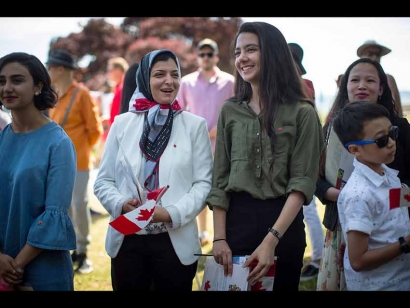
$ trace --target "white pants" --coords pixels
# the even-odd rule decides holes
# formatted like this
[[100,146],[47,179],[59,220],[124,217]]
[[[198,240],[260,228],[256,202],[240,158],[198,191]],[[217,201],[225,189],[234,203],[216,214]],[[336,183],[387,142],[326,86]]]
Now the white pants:
[[76,253],[87,253],[87,249],[91,239],[90,231],[91,223],[91,216],[89,208],[88,197],[88,184],[90,176],[90,171],[80,170],[82,171],[77,170],[75,182],[72,196],[72,200],[71,205],[69,209],[69,214],[72,220],[76,235]]
[[315,261],[321,259],[322,255],[324,240],[324,236],[322,227],[322,223],[319,217],[315,201],[316,197],[314,196],[312,201],[309,205],[303,206],[304,222],[307,227],[310,240],[311,244],[312,255],[311,260]]

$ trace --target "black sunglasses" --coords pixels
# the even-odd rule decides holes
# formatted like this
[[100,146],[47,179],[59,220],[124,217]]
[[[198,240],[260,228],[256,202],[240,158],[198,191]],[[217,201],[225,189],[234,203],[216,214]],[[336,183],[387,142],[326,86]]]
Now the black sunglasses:
[[377,56],[377,57],[381,57],[381,56],[380,52],[367,52],[365,55],[368,57]]
[[206,53],[201,53],[200,52],[199,57],[204,58],[202,57],[209,56],[207,57],[211,58],[215,55],[214,54],[213,52],[210,52]]
[[357,145],[363,145],[376,143],[379,148],[383,148],[386,147],[389,141],[389,138],[396,140],[398,137],[399,132],[399,128],[396,126],[392,126],[390,132],[386,135],[374,140],[368,140],[354,141],[346,143],[345,144],[346,149],[348,146],[352,144]]

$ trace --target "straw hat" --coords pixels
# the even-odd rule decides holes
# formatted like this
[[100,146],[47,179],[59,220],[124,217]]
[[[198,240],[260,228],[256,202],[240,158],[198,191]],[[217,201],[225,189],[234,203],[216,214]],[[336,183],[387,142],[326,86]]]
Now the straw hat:
[[371,46],[375,46],[379,48],[381,52],[380,55],[380,57],[386,55],[391,52],[391,49],[379,44],[374,40],[369,40],[367,41],[357,49],[357,56],[361,57],[362,54],[365,49]]

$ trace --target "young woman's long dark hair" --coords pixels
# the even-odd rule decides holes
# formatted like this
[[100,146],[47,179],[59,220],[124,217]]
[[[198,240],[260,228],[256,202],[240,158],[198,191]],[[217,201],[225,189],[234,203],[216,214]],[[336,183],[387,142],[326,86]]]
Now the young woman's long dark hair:
[[[272,152],[274,152],[276,136],[273,125],[276,117],[279,103],[293,103],[297,101],[306,100],[313,104],[310,100],[305,97],[302,84],[302,80],[297,71],[296,65],[294,61],[286,40],[281,32],[274,26],[268,23],[262,22],[245,22],[239,29],[234,39],[232,48],[235,49],[236,43],[239,35],[246,32],[255,34],[258,37],[261,55],[259,82],[259,96],[261,104],[261,114],[262,124],[270,140]],[[251,85],[243,80],[240,74],[235,69],[234,74],[236,80],[235,85],[235,95],[231,100],[239,102],[242,101],[250,101],[252,94]]]

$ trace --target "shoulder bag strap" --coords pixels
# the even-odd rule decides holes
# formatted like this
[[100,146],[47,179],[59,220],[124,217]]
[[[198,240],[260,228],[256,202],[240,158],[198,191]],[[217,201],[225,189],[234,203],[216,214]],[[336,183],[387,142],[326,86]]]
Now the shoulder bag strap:
[[79,89],[77,86],[73,93],[71,99],[67,108],[63,119],[59,126],[63,127],[64,126],[67,120],[69,112],[70,112],[72,105],[75,99],[77,93]]

